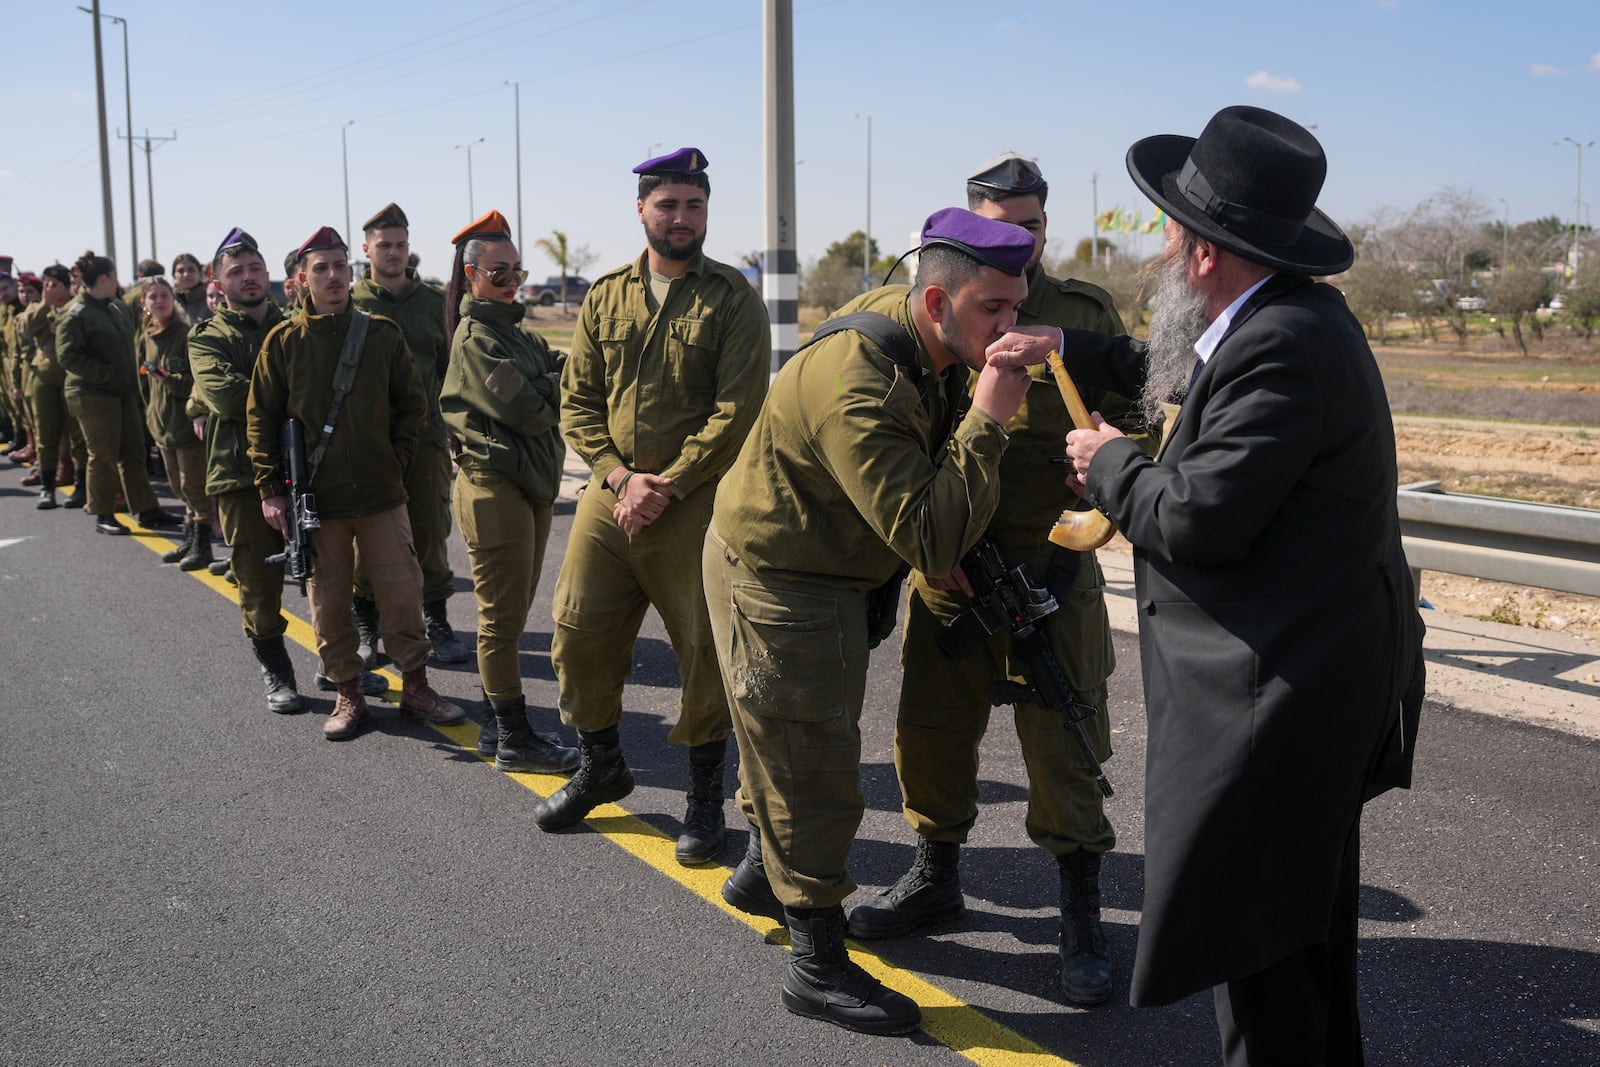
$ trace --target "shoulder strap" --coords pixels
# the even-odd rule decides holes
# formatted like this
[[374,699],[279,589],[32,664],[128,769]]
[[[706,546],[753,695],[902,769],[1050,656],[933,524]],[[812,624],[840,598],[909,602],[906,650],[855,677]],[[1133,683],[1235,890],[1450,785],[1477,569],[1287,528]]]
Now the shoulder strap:
[[353,386],[370,320],[370,314],[352,306],[350,323],[333,382],[333,398],[317,445],[308,459],[309,474],[308,484],[314,480],[316,472],[326,453],[330,439],[346,398]]
[[922,387],[923,368],[916,361],[917,342],[906,329],[889,316],[873,311],[860,311],[831,319],[821,324],[802,348],[807,347],[828,336],[845,331],[853,331],[862,335],[897,366],[903,368],[920,391]]

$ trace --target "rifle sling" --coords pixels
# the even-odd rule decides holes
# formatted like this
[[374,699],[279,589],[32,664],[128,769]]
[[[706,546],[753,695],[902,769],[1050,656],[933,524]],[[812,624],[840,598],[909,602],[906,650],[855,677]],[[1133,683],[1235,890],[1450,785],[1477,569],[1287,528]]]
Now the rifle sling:
[[352,306],[350,323],[333,381],[333,397],[317,445],[308,459],[308,487],[314,480],[318,469],[325,455],[334,429],[347,397],[353,386],[371,315]]

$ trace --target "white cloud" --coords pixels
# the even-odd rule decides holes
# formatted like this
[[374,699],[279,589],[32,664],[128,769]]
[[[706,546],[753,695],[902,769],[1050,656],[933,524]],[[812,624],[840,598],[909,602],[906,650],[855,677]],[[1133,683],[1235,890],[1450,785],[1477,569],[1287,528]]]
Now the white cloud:
[[1544,76],[1559,75],[1568,73],[1565,69],[1545,63],[1535,63],[1530,65],[1528,69],[1530,73],[1536,76]]
[[1271,74],[1264,69],[1251,75],[1246,80],[1247,87],[1251,89],[1280,94],[1295,93],[1301,90],[1301,84],[1295,79]]
[[1597,52],[1590,60],[1588,64],[1588,69],[1591,71],[1600,71],[1600,52]]

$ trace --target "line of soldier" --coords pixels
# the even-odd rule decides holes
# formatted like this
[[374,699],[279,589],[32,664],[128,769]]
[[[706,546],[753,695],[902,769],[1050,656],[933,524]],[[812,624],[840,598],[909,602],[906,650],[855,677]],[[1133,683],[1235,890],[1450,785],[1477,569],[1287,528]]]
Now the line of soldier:
[[[393,203],[363,224],[370,273],[352,288],[348,249],[337,231],[322,226],[287,259],[289,314],[269,300],[266,259],[247,231],[232,229],[209,264],[221,304],[186,333],[163,325],[178,287],[146,279],[144,348],[164,390],[182,359],[192,440],[158,436],[189,511],[190,549],[208,540],[213,501],[272,712],[303,710],[284,640],[283,572],[267,562],[288,531],[280,428],[291,416],[304,425],[320,518],[310,596],[322,687],[338,694],[323,735],[337,741],[358,735],[386,682],[372,672],[379,641],[405,677],[399,706],[443,725],[465,716],[427,684],[426,658],[467,659],[442,610],[453,580],[445,554],[452,504],[471,558],[479,621],[476,657],[488,708],[477,749],[502,769],[572,773],[534,813],[539,828],[557,832],[634,790],[621,739],[623,691],[646,608],[657,609],[677,658],[683,686],[670,741],[688,748],[686,805],[675,855],[686,866],[714,861],[723,845],[728,735],[738,733],[748,850],[722,889],[729,904],[788,925],[793,947],[780,998],[790,1011],[862,1031],[896,1034],[919,1024],[918,1010],[849,960],[843,937],[887,938],[956,920],[963,912],[958,855],[978,815],[978,749],[990,718],[988,684],[1019,675],[1003,632],[960,661],[939,652],[938,634],[966,604],[954,563],[985,526],[1014,562],[1026,562],[1063,604],[1047,633],[1077,697],[1097,710],[1086,724],[1099,759],[1111,756],[1106,684],[1114,666],[1100,570],[1092,553],[1075,554],[1046,541],[1053,519],[1079,499],[1055,465],[1071,420],[1043,370],[983,364],[984,349],[1018,321],[1120,333],[1124,326],[1103,289],[1044,273],[1047,184],[1034,163],[1010,152],[979,167],[966,182],[968,205],[929,218],[914,285],[877,288],[842,310],[883,313],[914,342],[915,366],[898,365],[863,334],[838,335],[777,379],[783,405],[767,404],[772,340],[763,302],[741,273],[704,255],[710,185],[704,153],[688,147],[638,165],[636,209],[647,243],[639,258],[600,277],[584,300],[570,353],[558,354],[524,325],[516,293],[526,274],[503,216],[492,211],[457,234],[450,284],[443,295],[409,268],[409,221]],[[917,857],[897,883],[844,916],[845,858],[860,818],[858,715],[866,660],[826,667],[862,619],[804,617],[804,585],[860,596],[864,576],[890,557],[912,564],[894,755]],[[1058,861],[1063,996],[1090,1005],[1110,996],[1112,969],[1100,919],[1099,864],[1116,839],[1087,765],[1059,714],[1022,704],[1015,717],[1029,778],[1027,834]],[[531,726],[516,655],[540,574],[567,445],[588,465],[554,592],[552,655],[561,721],[578,732],[576,749]],[[64,320],[94,322],[128,363],[132,326],[116,307],[110,261],[98,261]],[[859,470],[779,469],[771,435],[846,436]],[[1155,434],[1132,402],[1095,392],[1089,403],[1151,448]],[[835,417],[847,396],[873,396],[871,425]],[[182,449],[204,450],[203,495],[191,494],[193,462]],[[777,659],[766,674],[739,656],[761,646]],[[129,504],[154,520],[142,494],[122,464]],[[773,559],[739,559],[734,544],[767,544]],[[841,573],[818,575],[804,560],[816,548]],[[91,475],[91,510],[116,523]],[[799,592],[776,589],[769,575],[799,577]]]

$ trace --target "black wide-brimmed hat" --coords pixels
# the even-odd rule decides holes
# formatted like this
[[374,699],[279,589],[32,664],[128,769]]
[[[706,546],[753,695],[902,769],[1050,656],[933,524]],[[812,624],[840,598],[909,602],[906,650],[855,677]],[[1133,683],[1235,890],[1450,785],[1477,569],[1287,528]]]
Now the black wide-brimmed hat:
[[1137,141],[1127,152],[1127,167],[1134,182],[1165,212],[1194,233],[1246,259],[1281,270],[1320,276],[1339,273],[1353,264],[1354,248],[1342,230],[1315,205],[1326,175],[1326,156],[1311,132],[1277,113],[1250,106],[1233,106],[1214,114],[1198,138],[1162,134]]

